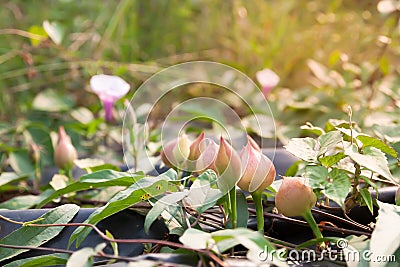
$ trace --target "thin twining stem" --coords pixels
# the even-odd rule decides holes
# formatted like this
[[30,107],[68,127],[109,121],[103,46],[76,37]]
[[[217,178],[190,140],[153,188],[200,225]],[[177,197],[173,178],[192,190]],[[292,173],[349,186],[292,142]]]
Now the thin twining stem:
[[347,220],[338,216],[313,208],[312,211],[313,212],[317,213],[322,215],[336,220],[347,224],[364,230],[371,231],[371,230],[369,227],[359,223],[355,222],[354,220],[348,219]]
[[[371,233],[367,232],[360,231],[342,228],[329,226],[323,225],[319,225],[319,227],[325,230],[347,234],[361,235],[365,235],[369,237],[371,236]],[[264,212],[264,216],[271,218],[288,221],[289,222],[307,227],[309,225],[304,221],[300,220],[291,218],[281,215]],[[248,208],[249,212],[253,214],[257,214],[255,209]]]

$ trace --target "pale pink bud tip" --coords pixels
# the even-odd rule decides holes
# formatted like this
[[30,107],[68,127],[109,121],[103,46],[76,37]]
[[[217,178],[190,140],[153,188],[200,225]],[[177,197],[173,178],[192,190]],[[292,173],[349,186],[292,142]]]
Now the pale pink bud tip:
[[206,139],[207,144],[205,150],[201,154],[196,163],[196,171],[202,172],[203,171],[207,169],[211,169],[217,172],[216,166],[215,165],[215,161],[218,153],[219,147],[214,141],[210,139]]
[[255,150],[260,151],[261,151],[261,148],[260,147],[256,142],[251,136],[247,135],[248,144],[250,144]]
[[188,159],[193,161],[198,159],[203,151],[205,150],[206,145],[204,141],[205,137],[205,135],[204,130],[192,143],[190,146],[190,153]]

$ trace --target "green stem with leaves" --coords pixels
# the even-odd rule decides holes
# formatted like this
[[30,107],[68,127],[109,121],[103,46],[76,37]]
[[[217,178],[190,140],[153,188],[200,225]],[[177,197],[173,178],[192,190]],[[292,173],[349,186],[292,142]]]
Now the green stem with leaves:
[[262,196],[262,192],[252,192],[251,195],[253,199],[255,206],[256,210],[257,226],[258,231],[262,234],[264,234],[264,216],[263,209]]

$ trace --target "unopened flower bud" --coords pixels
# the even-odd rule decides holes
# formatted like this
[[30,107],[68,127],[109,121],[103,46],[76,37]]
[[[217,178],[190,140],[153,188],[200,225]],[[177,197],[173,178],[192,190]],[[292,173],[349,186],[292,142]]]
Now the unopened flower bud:
[[61,126],[60,125],[58,136],[58,140],[55,151],[54,152],[54,160],[56,165],[61,169],[69,169],[73,167],[74,161],[78,157],[77,152],[71,141],[70,137],[67,135],[63,127]]
[[295,216],[302,216],[314,206],[317,200],[316,196],[311,188],[305,184],[304,178],[298,177],[284,177],[282,184],[279,189],[276,195],[275,199],[275,203],[277,208],[279,212],[286,216],[292,217]]
[[207,169],[211,169],[217,172],[216,166],[215,165],[215,161],[218,153],[219,147],[214,141],[210,139],[206,139],[207,142],[205,150],[204,150],[198,159],[196,165],[196,170],[197,172],[201,172]]
[[251,193],[254,192],[261,192],[265,190],[274,180],[276,173],[275,167],[270,159],[262,153],[258,146],[254,147],[255,143],[253,139],[253,142],[249,141],[246,146],[242,150],[240,155],[242,164],[244,171],[241,178],[238,183],[238,186],[242,189]]
[[247,136],[248,144],[250,144],[255,150],[260,151],[261,151],[261,149],[259,145],[257,144],[255,140],[248,135]]
[[205,135],[204,130],[192,143],[190,146],[190,151],[188,159],[192,161],[194,161],[198,159],[203,151],[205,150],[206,145],[204,141],[205,137]]
[[175,167],[178,168],[182,168],[183,163],[187,160],[188,156],[189,156],[190,150],[189,140],[186,134],[183,134],[176,139],[169,142],[164,146],[161,152],[161,158],[165,165],[171,168]]
[[241,176],[241,161],[239,156],[230,144],[221,136],[220,141],[219,149],[215,161],[215,167],[219,176],[218,181],[218,187],[224,194],[230,190],[235,187],[237,183]]

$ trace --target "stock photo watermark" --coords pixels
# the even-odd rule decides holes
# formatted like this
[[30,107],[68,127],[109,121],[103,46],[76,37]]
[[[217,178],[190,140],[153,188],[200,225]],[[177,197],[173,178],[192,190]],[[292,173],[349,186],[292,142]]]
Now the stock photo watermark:
[[340,239],[336,241],[336,247],[339,249],[323,250],[320,253],[315,250],[308,249],[302,250],[271,250],[266,247],[258,252],[258,260],[261,262],[271,262],[275,260],[283,261],[296,262],[314,262],[329,261],[364,262],[385,263],[396,262],[396,255],[383,255],[377,254],[368,249],[361,251],[356,250],[350,247],[346,239]]

